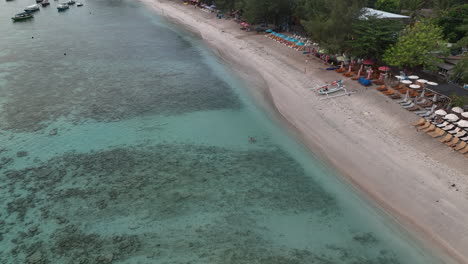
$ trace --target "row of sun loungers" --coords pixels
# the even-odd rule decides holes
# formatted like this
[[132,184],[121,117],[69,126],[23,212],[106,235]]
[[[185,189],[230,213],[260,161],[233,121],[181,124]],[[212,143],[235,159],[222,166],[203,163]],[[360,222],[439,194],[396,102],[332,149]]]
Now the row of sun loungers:
[[442,143],[443,143],[468,157],[468,131],[453,124],[447,121],[442,123],[438,123],[434,121],[429,121],[424,118],[422,118],[412,125],[417,126],[417,130],[427,133],[430,137],[437,138]]

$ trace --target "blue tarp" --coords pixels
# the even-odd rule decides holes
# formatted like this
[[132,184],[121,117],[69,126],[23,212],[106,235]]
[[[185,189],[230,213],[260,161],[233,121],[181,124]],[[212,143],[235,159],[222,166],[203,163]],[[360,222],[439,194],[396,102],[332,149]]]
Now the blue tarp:
[[358,82],[365,86],[369,86],[373,83],[371,81],[363,77],[359,77],[358,81],[360,81]]

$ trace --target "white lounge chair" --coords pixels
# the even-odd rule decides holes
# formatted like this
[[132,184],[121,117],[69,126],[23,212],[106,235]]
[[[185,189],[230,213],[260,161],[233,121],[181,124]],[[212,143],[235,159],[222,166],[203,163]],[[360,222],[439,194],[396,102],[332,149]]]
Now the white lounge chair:
[[460,132],[461,128],[457,127],[454,129],[447,132],[451,134],[456,134],[456,133]]
[[459,138],[465,136],[467,133],[467,131],[463,130],[461,131],[460,131],[456,134],[454,136]]
[[450,124],[444,127],[441,128],[446,131],[447,131],[452,129],[456,126],[452,124]]
[[440,128],[447,126],[449,123],[450,122],[446,121],[441,124],[437,124],[436,126]]

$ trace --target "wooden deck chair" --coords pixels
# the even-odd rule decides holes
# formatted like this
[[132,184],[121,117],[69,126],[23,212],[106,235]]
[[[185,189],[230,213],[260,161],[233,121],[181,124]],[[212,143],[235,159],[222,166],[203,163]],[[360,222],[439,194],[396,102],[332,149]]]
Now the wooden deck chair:
[[445,144],[449,146],[452,147],[459,143],[460,141],[460,139],[455,137],[453,137],[453,139]]
[[388,95],[392,95],[396,92],[394,90],[390,89],[381,93],[384,93],[382,94]]
[[430,136],[434,138],[439,137],[445,134],[445,131],[439,128],[437,128],[433,131],[435,132],[428,133]]
[[383,85],[376,87],[376,90],[383,91],[385,91],[389,89],[385,86],[387,85]]
[[434,131],[436,129],[435,125],[431,124],[428,128],[420,130],[426,133]]
[[466,142],[461,142],[457,145],[453,146],[454,150],[457,151],[458,151],[464,148],[468,145]]
[[444,143],[450,141],[453,137],[452,135],[448,134],[446,136],[438,140],[442,143]]
[[431,124],[430,122],[426,121],[425,123],[417,128],[418,131],[421,130],[428,128]]
[[458,151],[461,153],[464,154],[468,153],[468,146],[466,146],[466,147]]
[[418,121],[412,124],[414,126],[419,126],[423,125],[426,121],[424,118],[420,118]]

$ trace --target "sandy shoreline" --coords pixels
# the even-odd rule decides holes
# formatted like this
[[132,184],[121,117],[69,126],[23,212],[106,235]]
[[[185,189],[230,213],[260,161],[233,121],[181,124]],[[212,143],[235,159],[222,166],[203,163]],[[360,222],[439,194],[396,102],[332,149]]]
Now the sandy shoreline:
[[228,62],[233,65],[241,77],[249,81],[255,97],[278,112],[307,146],[346,177],[349,182],[392,216],[427,247],[435,251],[436,255],[443,255],[447,263],[468,263],[468,163],[466,158],[426,135],[415,131],[410,123],[417,120],[417,116],[404,110],[398,105],[371,88],[360,87],[355,81],[345,80],[347,87],[356,92],[352,96],[320,101],[318,96],[307,89],[340,78],[338,74],[324,70],[325,65],[313,58],[309,58],[259,34],[241,31],[233,21],[215,19],[214,14],[209,14],[188,6],[184,6],[178,1],[141,0],[156,11],[196,32]]

